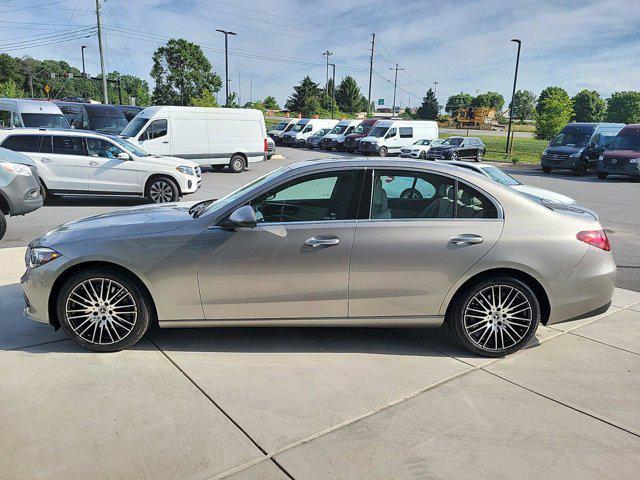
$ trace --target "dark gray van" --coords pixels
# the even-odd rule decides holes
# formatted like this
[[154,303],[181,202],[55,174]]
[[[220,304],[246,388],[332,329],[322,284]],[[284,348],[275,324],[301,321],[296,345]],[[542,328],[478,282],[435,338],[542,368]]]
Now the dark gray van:
[[567,125],[561,131],[549,144],[542,154],[541,161],[542,170],[545,174],[558,169],[574,171],[576,175],[581,176],[591,170],[596,171],[599,156],[603,153],[607,146],[625,125],[621,123],[587,123],[575,122]]
[[110,105],[96,104],[73,102],[55,102],[74,129],[91,130],[107,134],[118,135],[128,123],[128,121],[122,110],[118,106]]

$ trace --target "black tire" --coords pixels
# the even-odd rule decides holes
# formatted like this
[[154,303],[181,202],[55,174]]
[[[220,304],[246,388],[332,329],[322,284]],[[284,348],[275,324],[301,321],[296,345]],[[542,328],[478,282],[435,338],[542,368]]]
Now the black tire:
[[222,165],[211,165],[212,169],[215,171],[219,172],[224,170],[224,168],[228,165],[224,165],[224,164]]
[[608,173],[604,172],[598,172],[597,175],[598,178],[602,180],[606,179],[608,175]]
[[478,151],[475,158],[475,162],[482,162],[483,160],[484,151],[480,150],[478,150]]
[[156,177],[148,182],[145,193],[145,197],[152,203],[162,203],[175,202],[179,201],[180,194],[178,186],[173,179],[164,176],[160,177]]
[[[118,351],[131,347],[147,332],[151,322],[151,303],[147,296],[130,277],[112,269],[106,268],[91,268],[82,271],[69,278],[60,289],[56,302],[57,317],[64,332],[77,344],[89,350],[100,352],[111,352]],[[82,307],[81,298],[93,298],[93,303],[86,308]],[[70,316],[67,310],[75,311],[80,309],[90,313],[85,316],[81,313]],[[79,297],[78,292],[85,292],[83,285],[89,285],[88,290]],[[100,284],[105,289],[98,293]],[[121,313],[126,310],[135,313]],[[105,301],[100,303],[100,298]]]
[[299,140],[297,144],[297,145],[299,148],[303,148],[304,147],[306,142],[304,141],[306,140]]
[[[470,352],[487,357],[498,357],[507,355],[524,347],[535,333],[540,322],[540,303],[532,289],[526,283],[516,278],[502,275],[479,281],[457,297],[450,309],[447,320],[458,341]],[[510,308],[493,307],[499,300]],[[486,297],[484,301],[477,301],[482,295]],[[515,311],[512,303],[517,303]],[[527,316],[529,320],[522,320]],[[498,331],[502,334],[498,338]]]
[[419,155],[419,158],[423,160],[427,160],[426,159],[427,154],[426,151],[422,150]]
[[542,169],[543,173],[549,173],[553,170],[549,167],[543,166]]
[[584,162],[580,162],[580,163],[574,172],[576,176],[584,176],[587,170],[587,167]]
[[0,213],[0,241],[4,236],[6,232],[7,226],[7,224],[6,219],[4,214],[1,210]]
[[388,149],[384,146],[380,148],[378,153],[380,157],[386,157],[388,153]]
[[449,160],[452,161],[456,161],[458,160],[458,156],[457,152],[453,151],[455,152],[451,152],[451,156]]
[[234,173],[239,173],[245,170],[246,166],[246,162],[243,156],[237,154],[232,156],[228,166],[230,171]]

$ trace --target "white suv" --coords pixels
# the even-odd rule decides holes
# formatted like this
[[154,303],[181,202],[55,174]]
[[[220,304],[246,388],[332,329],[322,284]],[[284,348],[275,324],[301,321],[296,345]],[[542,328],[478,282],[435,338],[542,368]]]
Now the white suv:
[[141,195],[156,203],[178,201],[181,196],[196,192],[201,185],[201,171],[199,165],[193,161],[172,157],[153,156],[134,145],[118,137],[90,132],[67,130],[21,128],[13,130],[0,130],[0,146],[26,154],[35,161],[41,181],[44,196],[60,194],[121,195]]

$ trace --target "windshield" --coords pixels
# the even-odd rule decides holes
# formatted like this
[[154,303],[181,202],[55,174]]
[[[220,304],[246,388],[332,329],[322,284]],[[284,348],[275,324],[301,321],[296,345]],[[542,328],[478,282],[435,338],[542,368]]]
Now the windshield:
[[507,186],[511,186],[518,185],[521,183],[500,169],[496,167],[486,167],[482,169],[491,179],[501,184]]
[[330,129],[328,128],[324,128],[315,133],[315,134],[312,136],[321,137],[329,133]]
[[68,129],[70,126],[66,118],[61,114],[52,114],[30,113],[22,113],[22,119],[25,127],[52,128],[63,128]]
[[125,128],[119,134],[125,137],[134,137],[138,135],[141,130],[148,121],[148,118],[142,117],[137,116],[127,124]]
[[347,128],[347,126],[345,125],[337,125],[329,132],[332,134],[341,134],[345,132]]
[[640,151],[640,136],[616,136],[607,148],[607,150],[625,150]]
[[369,125],[362,125],[362,124],[357,126],[353,133],[360,134],[365,134],[369,132],[371,128],[371,126]]
[[143,157],[150,156],[150,154],[142,149],[123,139],[119,137],[111,136],[109,138],[138,157]]
[[91,129],[100,132],[112,134],[120,134],[123,130],[129,123],[125,117],[109,116],[91,116],[90,121]]
[[301,132],[307,124],[305,123],[299,123],[295,125],[295,126],[292,130],[292,131],[298,133],[296,132]]
[[442,142],[442,145],[446,145],[457,146],[461,145],[463,141],[463,139],[459,137],[450,137]]
[[413,144],[415,145],[430,145],[431,141],[429,140],[418,140],[418,141]]
[[561,133],[555,137],[555,139],[551,142],[550,146],[560,146],[575,147],[580,148],[585,147],[591,136],[591,133],[580,131],[570,131]]
[[376,126],[371,129],[371,130],[368,135],[368,136],[373,137],[383,137],[387,132],[389,128],[387,127]]
[[285,127],[284,131],[287,132],[291,130],[296,124],[294,123],[290,123]]

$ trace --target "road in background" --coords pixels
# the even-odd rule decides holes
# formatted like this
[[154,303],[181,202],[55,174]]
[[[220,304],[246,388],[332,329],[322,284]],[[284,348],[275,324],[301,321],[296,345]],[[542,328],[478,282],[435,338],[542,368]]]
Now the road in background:
[[[527,166],[521,167],[508,166],[504,168],[523,183],[541,187],[567,195],[576,199],[578,203],[598,212],[603,226],[614,231],[610,236],[614,257],[619,268],[617,285],[622,288],[640,291],[640,257],[638,245],[640,234],[640,210],[638,206],[639,182],[621,177],[598,180],[595,176],[575,177],[569,172],[543,174],[538,167]],[[66,197],[51,200],[41,209],[23,217],[8,218],[8,228],[5,238],[0,241],[0,248],[25,246],[33,239],[63,223],[88,216],[146,203],[143,199],[119,198]],[[203,187],[195,194],[184,197],[184,201],[193,201],[217,198],[269,171],[289,163],[320,158],[341,157],[352,157],[352,155],[314,150],[286,148],[278,148],[286,158],[282,160],[273,159],[266,162],[252,163],[249,171],[239,174],[206,170],[203,174]]]

